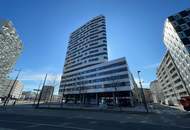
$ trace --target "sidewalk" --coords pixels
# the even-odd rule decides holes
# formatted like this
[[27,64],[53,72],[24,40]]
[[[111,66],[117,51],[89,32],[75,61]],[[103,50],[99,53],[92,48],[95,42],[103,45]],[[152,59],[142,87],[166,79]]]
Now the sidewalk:
[[[100,106],[95,105],[91,105],[77,104],[78,105],[74,104],[64,104],[61,106],[60,104],[56,104],[52,105],[52,104],[50,105],[42,104],[38,107],[41,109],[58,109],[56,110],[60,109],[75,110],[83,110],[96,111],[100,111],[115,112],[121,112],[136,113],[146,113],[146,111],[144,107],[145,106],[140,105],[142,106],[128,107],[124,107],[112,106],[98,105]],[[150,108],[149,113],[152,113],[152,111]]]
[[[86,109],[65,109],[55,108],[55,110],[52,110],[52,108],[35,109],[32,105],[24,106],[24,108],[21,104],[17,106],[8,106],[6,110],[4,110],[0,108],[0,114],[9,116],[10,115],[22,115],[25,117],[32,116],[30,117],[36,118],[41,117],[46,118],[57,118],[55,119],[62,118],[73,119],[77,120],[84,119],[90,120],[91,119],[95,120],[108,121],[117,121],[121,123],[121,124],[130,122],[141,123],[146,123],[151,124],[169,126],[167,125],[180,126],[190,128],[190,124],[189,123],[190,119],[190,115],[188,114],[180,115],[160,114],[155,113],[135,112],[129,112],[124,109],[123,110],[125,111],[107,110],[100,110],[92,109],[94,110]],[[133,108],[125,108],[129,110]],[[135,107],[138,108],[140,107]]]

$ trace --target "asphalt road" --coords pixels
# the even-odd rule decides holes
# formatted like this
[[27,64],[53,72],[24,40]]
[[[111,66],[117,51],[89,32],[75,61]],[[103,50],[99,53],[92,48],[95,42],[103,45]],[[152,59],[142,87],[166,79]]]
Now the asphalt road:
[[[0,114],[0,130],[189,130],[190,128],[186,126],[167,123],[168,122],[162,123],[163,122],[161,120],[165,118],[160,118],[159,115],[146,115],[114,113],[89,112],[85,111],[68,111],[70,110],[64,111],[64,110],[60,112],[53,110],[55,111],[37,110],[27,110],[25,113],[24,110],[22,112],[26,114],[21,114],[18,110],[18,112],[5,112],[1,111]],[[152,122],[150,120],[156,120]],[[27,115],[26,112],[28,113]]]

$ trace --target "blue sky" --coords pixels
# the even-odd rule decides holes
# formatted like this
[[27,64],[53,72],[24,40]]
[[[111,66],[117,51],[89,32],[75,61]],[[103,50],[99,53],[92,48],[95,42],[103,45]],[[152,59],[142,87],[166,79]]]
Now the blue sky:
[[[166,17],[190,7],[190,0],[0,0],[0,18],[11,20],[15,27],[23,42],[24,47],[23,51],[16,64],[15,68],[22,68],[22,74],[19,79],[23,81],[26,90],[30,90],[37,88],[45,73],[49,73],[49,78],[48,83],[53,83],[62,73],[66,50],[70,33],[82,25],[95,16],[102,14],[106,16],[108,49],[109,60],[125,56],[127,60],[134,77],[137,77],[136,70],[141,70],[142,72],[141,76],[144,81],[144,86],[147,87],[150,81],[154,80],[156,77],[156,67],[161,60],[166,50],[162,40],[163,36],[163,27]],[[11,77],[15,77],[14,73]]]

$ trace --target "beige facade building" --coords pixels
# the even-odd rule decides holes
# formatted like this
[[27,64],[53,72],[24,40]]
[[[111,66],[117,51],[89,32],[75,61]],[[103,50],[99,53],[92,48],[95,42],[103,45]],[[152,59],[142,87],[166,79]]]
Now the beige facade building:
[[[0,89],[0,97],[3,97],[1,98],[6,97],[7,97],[14,82],[14,80],[9,80],[8,79],[4,80],[4,81],[1,88]],[[10,95],[11,95],[11,98],[16,98],[17,99],[21,97],[23,88],[24,88],[24,86],[20,81],[16,81],[15,85],[14,86]]]
[[181,77],[179,73],[179,71],[177,67],[174,62],[174,61],[169,52],[170,51],[167,51],[160,65],[157,70],[157,76],[158,82],[160,85],[160,92],[163,93],[164,101],[166,104],[171,105],[177,105],[179,104],[178,100],[183,96],[187,96],[188,94],[186,89],[184,85],[183,79]]
[[[190,9],[188,9],[183,11],[182,11],[173,15],[168,17],[165,22],[164,29],[164,42],[172,57],[177,67],[180,71],[180,73],[183,79],[185,84],[184,84],[188,89],[190,92]],[[186,95],[185,93],[184,91],[184,95]]]

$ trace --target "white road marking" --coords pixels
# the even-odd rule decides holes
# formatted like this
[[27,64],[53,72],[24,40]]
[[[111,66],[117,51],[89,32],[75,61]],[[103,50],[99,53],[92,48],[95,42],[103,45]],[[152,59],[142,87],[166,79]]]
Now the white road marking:
[[26,127],[35,127],[35,124],[37,126],[41,126],[41,125],[45,126],[56,127],[66,128],[70,129],[83,130],[93,130],[93,129],[78,127],[70,126],[66,126],[62,124],[63,125],[58,125],[48,124],[44,124],[32,122],[22,121],[12,121],[4,120],[0,120],[0,122],[4,122],[15,123],[19,123],[31,125]]

